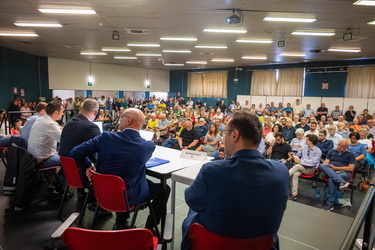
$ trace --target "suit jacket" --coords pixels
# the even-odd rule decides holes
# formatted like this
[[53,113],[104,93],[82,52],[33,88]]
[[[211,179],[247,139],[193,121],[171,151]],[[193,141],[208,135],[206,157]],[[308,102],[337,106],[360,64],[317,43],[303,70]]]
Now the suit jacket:
[[72,149],[76,146],[91,139],[100,134],[100,130],[97,125],[88,120],[87,116],[80,114],[76,116],[65,125],[62,131],[60,143],[60,147],[59,154],[62,156],[69,157]]
[[190,225],[196,222],[201,224],[209,231],[225,237],[240,238],[253,238],[277,233],[281,222],[286,205],[289,192],[288,188],[289,176],[287,168],[281,163],[267,160],[256,150],[245,150],[238,151],[229,159],[207,163],[201,169],[193,184],[185,190],[185,198],[186,202],[190,208],[190,212],[183,224],[183,236],[182,249],[189,249],[189,238],[188,233]]
[[151,141],[147,141],[140,136],[139,132],[133,129],[126,129],[121,132],[105,132],[94,138],[76,147],[71,151],[70,156],[74,159],[79,167],[84,170],[91,166],[91,162],[88,157],[88,156],[98,152],[98,161],[96,165],[97,173],[116,175],[124,179],[127,190],[130,205],[136,205],[147,200],[151,199],[151,195],[146,177],[146,169],[145,164],[150,158],[155,148],[155,144]]

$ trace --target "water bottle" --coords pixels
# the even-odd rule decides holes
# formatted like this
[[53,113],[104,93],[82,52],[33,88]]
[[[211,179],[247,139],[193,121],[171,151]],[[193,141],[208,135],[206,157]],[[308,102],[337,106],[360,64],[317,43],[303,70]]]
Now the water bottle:
[[320,201],[320,190],[318,187],[316,190],[316,200]]

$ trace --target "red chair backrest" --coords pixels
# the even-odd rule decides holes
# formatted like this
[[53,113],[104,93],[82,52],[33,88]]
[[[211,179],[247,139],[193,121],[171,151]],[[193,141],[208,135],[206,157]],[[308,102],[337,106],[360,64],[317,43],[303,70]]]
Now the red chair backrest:
[[138,229],[116,230],[111,231],[99,230],[92,230],[72,227],[68,227],[63,234],[64,244],[66,246],[71,250],[84,250],[89,249],[94,250],[98,249],[123,250],[127,249],[136,250],[145,250],[156,249],[157,240],[148,229]]
[[129,211],[129,207],[128,202],[126,191],[126,187],[123,179],[117,176],[113,175],[102,174],[92,171],[92,185],[96,199],[99,205],[104,209],[115,212],[125,212]]
[[273,240],[273,235],[268,235],[256,238],[248,239],[240,239],[225,237],[212,233],[207,230],[201,225],[197,223],[193,223],[190,228],[190,238],[192,238],[192,250],[233,250],[237,249],[256,250],[267,250],[271,249],[274,245]]
[[67,157],[60,156],[60,158],[61,166],[63,170],[67,185],[77,188],[83,188],[82,182],[79,169],[78,168],[75,163],[74,159]]

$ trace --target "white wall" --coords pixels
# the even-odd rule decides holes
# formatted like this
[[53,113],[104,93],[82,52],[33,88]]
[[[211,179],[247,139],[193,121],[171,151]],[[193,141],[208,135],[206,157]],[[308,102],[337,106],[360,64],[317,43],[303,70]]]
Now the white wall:
[[[91,63],[91,75],[94,79],[93,86],[88,86],[87,84],[90,73],[90,62],[85,62],[52,58],[48,58],[49,76],[49,85],[50,89],[57,89],[61,90],[65,89],[72,90],[111,90],[118,91],[120,90],[146,92],[150,91],[157,92],[169,92],[169,70],[164,70],[148,69],[114,65],[107,64]],[[151,84],[151,88],[146,88],[145,83],[147,76]]]
[[64,102],[67,98],[73,98],[75,97],[75,93],[74,90],[53,90],[52,95],[52,96],[56,96],[60,97]]

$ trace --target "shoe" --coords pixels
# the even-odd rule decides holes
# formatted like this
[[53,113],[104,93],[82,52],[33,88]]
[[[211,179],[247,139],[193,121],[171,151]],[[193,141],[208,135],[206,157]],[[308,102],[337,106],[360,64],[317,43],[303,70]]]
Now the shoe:
[[339,188],[339,192],[340,190],[341,192],[346,190],[348,187],[350,183],[348,182],[342,181],[340,184]]
[[332,211],[334,208],[334,204],[332,203],[327,202],[323,205],[323,209],[327,211]]
[[113,227],[113,230],[119,230],[130,229],[130,227],[127,221],[126,220],[124,224],[121,224],[115,223]]
[[293,200],[294,202],[297,198],[297,195],[291,195],[293,194],[289,195],[288,200]]

